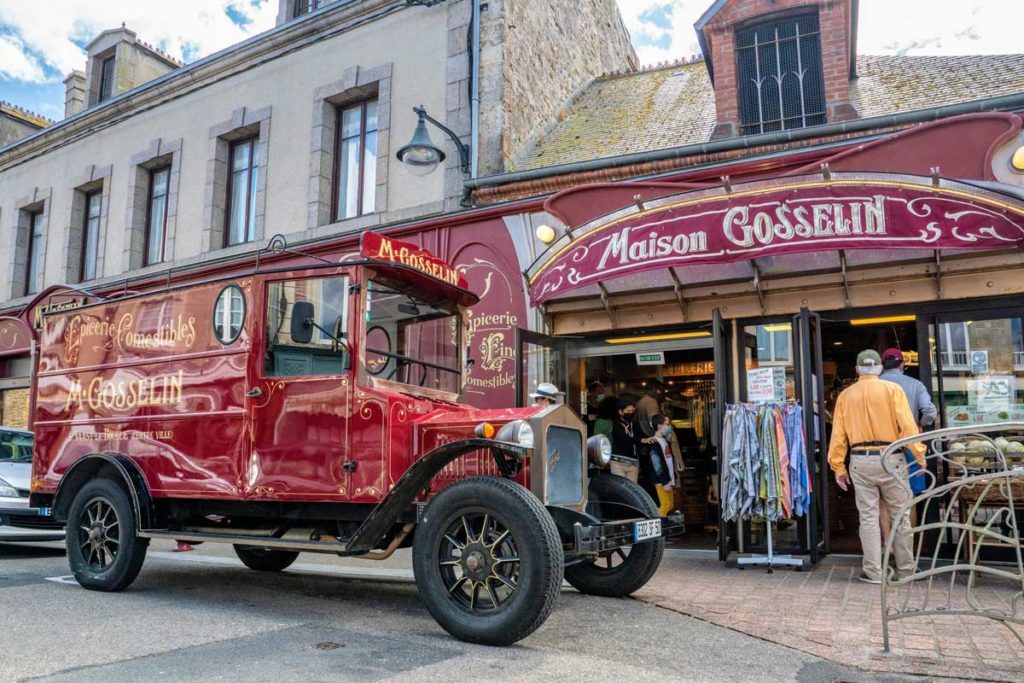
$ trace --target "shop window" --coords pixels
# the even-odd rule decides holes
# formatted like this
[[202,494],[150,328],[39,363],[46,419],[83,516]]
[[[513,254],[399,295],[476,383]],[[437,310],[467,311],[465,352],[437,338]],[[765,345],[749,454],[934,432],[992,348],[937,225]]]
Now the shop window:
[[812,13],[766,21],[736,30],[735,37],[739,106],[742,135],[793,129],[826,123],[824,82],[822,64],[818,14]]
[[[340,374],[348,370],[349,355],[345,340],[348,326],[348,277],[336,277],[275,282],[269,283],[267,291],[267,343],[264,372],[266,376],[299,376]],[[294,315],[309,316],[308,320],[293,321]],[[296,333],[304,328],[310,328],[304,336],[296,337]]]
[[239,287],[235,285],[228,285],[220,292],[215,303],[213,314],[213,323],[215,335],[220,342],[225,345],[231,344],[238,339],[243,328],[246,308],[244,295]]
[[789,364],[792,359],[790,336],[791,332],[791,325],[787,323],[760,325],[756,327],[757,357],[759,365],[782,364]]
[[968,368],[970,347],[969,340],[969,322],[956,322],[954,323],[944,323],[940,326],[941,344],[941,363],[943,368],[950,369]]
[[374,212],[375,207],[377,156],[378,104],[375,98],[338,107],[336,124],[337,142],[335,153],[334,186],[334,220],[341,220]]

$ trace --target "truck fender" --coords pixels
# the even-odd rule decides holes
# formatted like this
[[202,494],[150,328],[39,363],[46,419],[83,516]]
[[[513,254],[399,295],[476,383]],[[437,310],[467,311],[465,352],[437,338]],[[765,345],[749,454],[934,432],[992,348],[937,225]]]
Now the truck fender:
[[53,516],[57,521],[66,522],[68,512],[73,498],[84,484],[98,475],[101,470],[116,472],[129,494],[134,508],[137,526],[140,530],[153,528],[153,521],[156,517],[154,503],[144,476],[135,463],[124,454],[106,452],[90,454],[77,460],[63,475],[58,485],[53,504]]
[[469,453],[489,449],[501,468],[503,464],[502,457],[508,455],[518,460],[525,458],[527,449],[514,443],[500,442],[482,438],[471,438],[448,443],[431,450],[418,460],[406,471],[387,495],[371,512],[354,534],[345,548],[349,551],[361,552],[373,550],[398,520],[402,514],[437,473],[454,460]]

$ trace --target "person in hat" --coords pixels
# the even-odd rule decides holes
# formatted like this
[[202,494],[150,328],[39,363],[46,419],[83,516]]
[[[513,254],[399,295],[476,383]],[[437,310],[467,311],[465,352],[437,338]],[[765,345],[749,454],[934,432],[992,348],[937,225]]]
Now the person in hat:
[[[886,447],[895,440],[919,434],[918,425],[903,390],[894,383],[880,380],[882,361],[876,350],[860,351],[856,361],[858,380],[839,394],[834,410],[833,427],[828,454],[828,461],[840,489],[846,491],[853,485],[859,517],[859,532],[863,555],[863,570],[858,579],[870,583],[881,583],[882,555],[879,502],[884,499],[891,517],[891,526],[897,535],[893,543],[897,569],[903,577],[915,572],[909,513],[896,516],[909,499],[910,493],[907,483],[907,465],[902,453],[893,454],[893,460],[883,467],[881,455]],[[924,443],[915,443],[910,447],[919,463],[923,465],[925,448]],[[846,464],[847,452],[850,456],[849,470]]]
[[[906,395],[912,415],[922,430],[934,424],[937,414],[937,409],[926,386],[918,379],[905,375],[903,370],[905,361],[902,351],[897,348],[890,348],[883,351],[881,355],[883,370],[879,378],[900,385]],[[912,491],[916,495],[924,492],[929,482],[925,474],[919,474],[920,470],[913,455],[907,452],[909,479]],[[881,519],[881,527],[883,543],[889,532],[889,518],[884,500],[880,507]],[[916,510],[911,510],[911,522],[916,525]]]
[[534,399],[534,404],[540,406],[548,406],[557,404],[559,401],[559,396],[562,394],[553,383],[539,383],[534,393],[529,393],[529,397]]

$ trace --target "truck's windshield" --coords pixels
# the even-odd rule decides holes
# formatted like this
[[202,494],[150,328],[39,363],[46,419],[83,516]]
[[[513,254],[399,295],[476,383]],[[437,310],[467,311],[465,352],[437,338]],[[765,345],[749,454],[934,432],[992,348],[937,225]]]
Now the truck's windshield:
[[0,461],[9,462],[31,462],[33,442],[33,435],[19,432],[0,430]]
[[459,349],[461,332],[458,322],[458,308],[454,305],[431,304],[417,297],[414,292],[406,291],[371,280],[367,289],[366,326],[366,352],[368,372],[375,376],[407,384],[456,393],[460,391]]

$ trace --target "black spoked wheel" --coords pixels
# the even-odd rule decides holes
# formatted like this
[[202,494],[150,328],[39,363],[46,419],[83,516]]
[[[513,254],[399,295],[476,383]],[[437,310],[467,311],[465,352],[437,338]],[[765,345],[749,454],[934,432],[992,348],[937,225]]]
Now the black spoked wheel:
[[[590,561],[572,565],[565,570],[565,579],[581,593],[611,597],[623,597],[631,594],[647,583],[660,565],[664,550],[664,538],[659,538],[605,552]],[[616,504],[600,507],[602,521],[623,518],[623,511],[636,511],[628,516],[658,517],[659,511],[647,493],[637,484],[625,478],[608,474],[602,474],[592,478],[589,487],[591,500]]]
[[526,637],[542,624],[554,606],[562,580],[563,552],[557,530],[551,516],[535,496],[515,482],[491,477],[477,477],[459,481],[447,487],[432,500],[415,532],[413,551],[414,569],[419,592],[428,609],[441,626],[455,637],[470,642],[492,645],[507,645]]
[[128,586],[137,577],[145,558],[148,540],[136,538],[136,520],[128,495],[118,483],[109,479],[98,479],[89,482],[77,493],[70,506],[67,526],[66,545],[70,568],[77,581],[85,588],[103,591],[118,591]]
[[300,553],[293,551],[281,550],[270,548],[263,548],[251,546],[233,545],[234,551],[244,565],[251,569],[259,571],[278,572],[288,568],[297,558]]
[[113,564],[120,547],[120,523],[113,505],[106,499],[98,496],[89,500],[85,505],[84,512],[86,519],[82,520],[78,527],[78,542],[88,570],[98,573],[108,570]]
[[497,609],[510,600],[517,589],[519,578],[520,559],[515,541],[504,524],[487,513],[478,511],[462,514],[450,524],[439,545],[439,563],[443,580],[450,594],[471,613],[482,613]]

